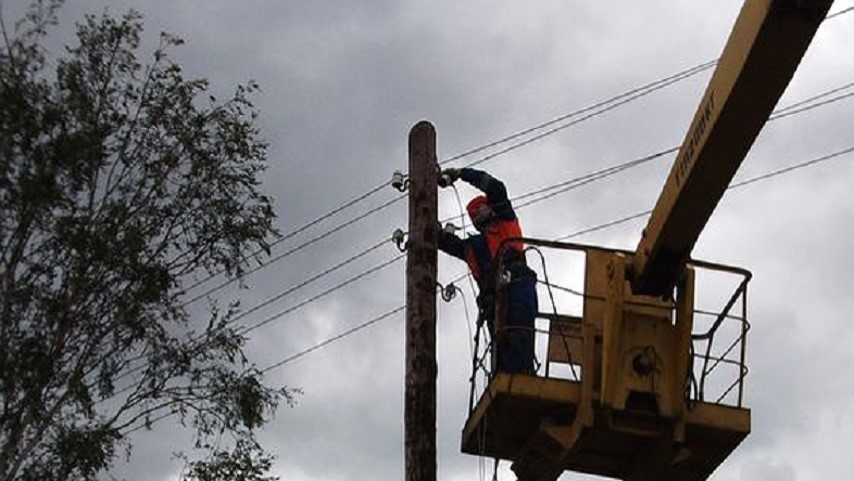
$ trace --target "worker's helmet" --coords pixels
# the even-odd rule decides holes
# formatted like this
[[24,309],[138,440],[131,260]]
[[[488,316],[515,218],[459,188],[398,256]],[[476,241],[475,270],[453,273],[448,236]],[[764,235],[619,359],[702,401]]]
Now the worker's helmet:
[[481,195],[472,199],[467,205],[466,209],[471,220],[477,230],[482,231],[492,218],[494,214],[485,196]]

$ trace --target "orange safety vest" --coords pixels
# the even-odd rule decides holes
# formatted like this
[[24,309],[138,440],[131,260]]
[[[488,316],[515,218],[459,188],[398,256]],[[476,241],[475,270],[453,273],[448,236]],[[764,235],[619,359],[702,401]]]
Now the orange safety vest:
[[[466,261],[475,279],[480,282],[482,273],[488,271],[502,244],[506,239],[522,237],[522,231],[517,218],[512,220],[498,220],[491,223],[482,234],[469,238],[465,252]],[[505,247],[505,254],[509,252],[522,253],[525,247],[522,242],[512,242]]]

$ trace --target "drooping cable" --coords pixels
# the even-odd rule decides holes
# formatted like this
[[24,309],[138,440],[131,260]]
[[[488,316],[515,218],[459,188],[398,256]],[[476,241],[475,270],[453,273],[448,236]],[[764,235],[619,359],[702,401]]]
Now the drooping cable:
[[[814,165],[849,153],[854,152],[854,146],[834,153],[761,175],[730,186],[730,189],[742,187],[763,180],[799,169]],[[324,341],[308,349],[264,369],[263,373],[273,369],[315,350],[348,336],[350,332],[355,332],[386,318],[404,309],[406,305],[402,305],[376,318],[372,319],[338,335]],[[554,240],[562,240],[618,225],[651,213],[651,211],[646,211],[578,231]],[[462,280],[464,275],[457,277]]]
[[323,277],[348,265],[387,244],[387,239],[364,250],[305,280],[257,304],[251,308],[242,312],[233,318],[231,322],[235,322],[280,299]]
[[[534,192],[528,193],[513,200],[530,197],[547,191],[554,190],[541,198],[522,204],[518,208],[542,201],[559,194],[580,186],[647,162],[676,151],[679,147],[672,148],[644,157],[588,174],[584,176],[547,187]],[[250,275],[305,248],[398,202],[407,196],[402,195],[373,208],[350,220],[338,225],[330,230],[264,262],[244,273],[244,276]],[[820,103],[792,110],[792,109],[849,87],[853,84],[846,85],[823,93],[779,110],[768,119],[771,121],[783,117],[800,113],[850,97],[853,93],[838,96]],[[236,280],[232,279],[226,281],[195,296],[182,305],[188,305],[224,288]],[[386,184],[383,185],[353,200],[328,214],[332,215],[376,192]],[[668,78],[669,83],[681,78],[681,73]],[[682,72],[691,72],[699,67],[706,67],[707,63]],[[315,222],[307,224],[300,231],[323,220],[319,219]],[[499,154],[494,154],[491,159]],[[485,160],[481,159],[478,163]]]
[[282,366],[324,347],[338,340],[342,339],[392,316],[405,309],[406,305],[401,305],[366,322],[362,323],[339,334],[323,341],[295,354],[270,365],[261,370],[262,373],[266,373],[272,370]]
[[520,204],[515,208],[520,209],[528,206],[548,199],[555,196],[629,169],[642,165],[646,163],[677,151],[678,147],[673,147],[668,149],[636,159],[603,169],[566,181],[543,188],[537,190],[517,197],[511,200],[515,201],[536,196],[540,194],[544,195]]
[[[726,189],[728,190],[740,188],[748,185],[793,171],[814,165],[854,152],[854,146],[804,162],[780,169],[732,184]],[[556,241],[560,241],[612,227],[621,224],[650,215],[653,211],[649,209],[622,218],[577,231],[554,239]]]
[[379,271],[404,258],[406,254],[400,254],[376,266],[350,278],[318,294],[304,300],[286,309],[242,329],[238,330],[238,334],[246,334],[272,322],[304,306],[314,302],[355,282],[369,275]]
[[[388,207],[402,199],[406,195],[394,197],[395,198],[371,209],[350,220],[340,224],[330,230],[269,259],[265,262],[245,272],[244,277],[252,274],[262,269],[326,238]],[[234,280],[227,280],[184,302],[182,306],[188,305],[224,288],[234,282]]]
[[854,6],[852,6],[831,14],[828,14],[825,18],[825,20],[831,19],[853,11],[854,11]]
[[492,148],[553,125],[573,117],[601,108],[638,93],[643,92],[675,79],[682,80],[687,77],[704,70],[717,63],[717,59],[702,63],[676,73],[664,78],[654,81],[586,107],[578,109],[534,126],[514,133],[497,140],[455,155],[441,161],[440,166]]
[[[814,165],[849,153],[854,152],[854,146],[808,161],[755,177],[733,185],[730,188],[742,187],[763,180],[799,169]],[[374,318],[332,338],[326,340],[296,355],[300,357],[305,354],[326,346],[333,342],[347,337],[347,332],[358,330],[378,322],[404,309],[406,305],[402,305],[378,318]],[[601,224],[566,235],[554,240],[562,240],[615,226],[643,216],[648,214],[652,211],[646,211],[613,221]],[[283,362],[278,363],[264,369],[265,372],[291,361],[283,360]],[[458,280],[463,278],[465,273],[457,278]]]
[[[384,183],[335,208],[313,220],[292,231],[270,244],[270,248],[282,243],[344,210],[368,198],[388,186]],[[188,286],[186,290],[191,290],[205,283],[224,272],[224,270],[219,270]],[[252,258],[263,252],[263,249],[258,249],[243,258],[245,259]]]
[[[667,86],[690,77],[710,68],[715,64],[716,60],[697,65],[669,76],[630,90],[606,100],[559,117],[443,160],[439,164],[444,164],[502,144],[567,119],[602,107],[606,107],[574,121],[569,125],[564,125],[539,134],[535,137],[519,143],[475,161],[470,166],[478,165],[486,161],[507,153],[606,112]],[[257,266],[243,274],[248,275],[261,269],[273,262],[277,261],[338,231],[403,199],[406,196],[398,196],[392,200],[330,230],[298,246]],[[383,189],[387,184],[383,183],[293,231],[272,243],[269,247],[274,247],[342,211],[364,200]],[[232,278],[190,299],[187,304],[194,302],[211,294],[234,282]],[[223,272],[219,271],[209,275],[187,287],[187,291],[193,289],[207,282]],[[260,249],[247,256],[249,258],[261,253]]]
[[474,167],[494,158],[500,156],[537,141],[585,121],[601,115],[627,103],[631,102],[656,91],[702,72],[715,65],[716,61],[710,63],[705,67],[679,77],[661,84],[652,89],[637,93],[601,109],[561,125],[554,127],[527,139],[516,143],[467,164],[466,167]]
[[[525,207],[571,189],[622,171],[674,151],[675,147],[661,152],[620,164],[551,186],[531,193],[525,194],[516,198],[526,198],[559,187],[558,191],[550,193],[541,198],[535,199],[523,204],[519,208]],[[338,226],[332,230],[278,256],[265,265],[287,256],[298,250],[366,217],[400,200],[406,196],[400,196],[375,208],[358,217]],[[832,93],[838,92],[851,85],[846,85],[818,95],[781,109],[776,112],[783,112],[799,113],[823,105],[841,100],[847,96],[837,97],[821,103],[817,105],[800,108],[793,112],[792,109],[818,99],[823,98]],[[556,239],[563,240],[617,225],[648,215],[652,212],[648,210],[613,221],[586,229]],[[772,176],[806,166],[798,165],[765,175]],[[367,275],[371,271],[350,280],[353,282]],[[124,374],[138,372],[138,368],[124,372]],[[830,158],[841,155],[848,152],[844,151],[832,155]],[[817,159],[806,164],[810,164],[828,159]],[[753,182],[762,179],[752,179],[744,182]],[[277,300],[286,294],[284,294],[276,296]],[[194,298],[186,303],[198,300]],[[298,306],[305,306],[305,301]],[[735,184],[729,188],[739,186]],[[250,272],[256,272],[258,268]],[[460,206],[462,201],[458,200]],[[473,286],[471,291],[475,292]],[[243,314],[237,317],[244,317]],[[253,311],[258,310],[253,307]],[[286,311],[291,312],[296,309]],[[323,277],[320,275],[315,278]]]

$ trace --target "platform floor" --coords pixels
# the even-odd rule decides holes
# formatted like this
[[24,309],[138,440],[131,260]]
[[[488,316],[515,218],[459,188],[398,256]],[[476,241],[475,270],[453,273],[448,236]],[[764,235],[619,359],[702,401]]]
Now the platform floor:
[[[600,413],[594,400],[594,412],[597,419],[593,427],[584,431],[576,445],[560,464],[562,470],[576,471],[628,480],[661,479],[679,481],[706,480],[750,432],[750,410],[709,403],[696,403],[686,416],[685,444],[675,450],[671,443],[656,443],[646,436],[606,429],[607,423],[598,421]],[[530,452],[533,444],[542,444],[544,436],[539,428],[544,425],[570,425],[581,397],[581,383],[562,379],[550,379],[527,375],[498,373],[491,381],[465,425],[462,437],[462,451],[470,454],[519,462],[520,452]],[[650,475],[643,464],[655,458],[667,460],[664,468],[658,467],[654,475]]]

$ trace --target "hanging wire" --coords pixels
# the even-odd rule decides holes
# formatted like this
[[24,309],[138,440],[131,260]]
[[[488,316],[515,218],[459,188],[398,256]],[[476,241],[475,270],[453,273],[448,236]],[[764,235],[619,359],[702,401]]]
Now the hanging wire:
[[[854,152],[854,146],[842,151],[832,154],[785,169],[750,179],[751,183],[769,178],[770,174],[778,175],[795,170],[795,169],[817,164],[820,161],[824,161],[847,153]],[[643,213],[606,223],[565,236],[567,238],[602,229],[614,226],[640,216]],[[351,329],[352,331],[356,331],[385,319],[398,312],[402,311],[406,305],[402,305],[378,318],[374,318]],[[300,357],[308,353],[316,350],[348,336],[347,331],[334,337],[324,341],[295,356],[290,356],[293,358]],[[290,362],[290,357],[280,362],[265,368],[262,372],[266,372],[280,366]],[[461,280],[466,274],[462,274],[455,281]]]
[[[703,71],[714,65],[717,61],[711,61],[690,68],[613,97],[605,101],[583,108],[468,151],[440,162],[444,164],[507,142],[567,119],[619,101],[605,109],[576,120],[569,125],[564,125],[490,155],[476,161],[469,166],[474,166],[504,154],[576,124],[632,101],[640,97]],[[245,276],[253,273],[323,239],[336,232],[403,199],[407,195],[401,195],[350,220],[280,255],[274,257],[244,273]],[[270,249],[348,208],[361,202],[386,187],[388,183],[384,182],[365,193],[337,207],[270,244]],[[183,305],[187,305],[205,297],[232,283],[236,280],[230,279],[193,297]],[[194,283],[187,287],[188,291],[198,287],[224,272],[219,270]],[[252,258],[262,253],[265,249],[258,249],[243,259]]]
[[[243,277],[250,275],[283,259],[336,233],[353,224],[390,206],[405,197],[407,195],[401,195],[371,209],[356,217],[337,226],[332,229],[286,251],[269,259],[265,262],[245,272]],[[235,279],[230,279],[195,296],[182,304],[182,308],[193,303],[235,282]]]
[[[500,139],[453,156],[440,162],[440,166],[492,148],[545,128],[576,116],[601,108],[625,98],[657,87],[662,84],[674,81],[679,81],[705,70],[716,64],[718,60],[712,60],[694,66],[667,77],[654,81],[586,107],[573,111],[537,125],[506,136]],[[482,158],[479,162],[485,161]]]
[[279,312],[251,325],[239,330],[238,333],[244,335],[263,326],[275,321],[296,310],[314,302],[355,282],[369,275],[379,271],[404,258],[406,254],[400,254],[380,264],[346,280],[316,295],[302,301],[293,306]]
[[825,19],[826,20],[834,18],[850,12],[854,10],[854,6],[852,6],[842,10],[826,16]]
[[655,91],[682,80],[688,78],[712,67],[716,63],[712,62],[708,66],[691,73],[669,81],[648,91],[646,91],[631,96],[602,109],[562,125],[552,128],[518,143],[509,146],[496,152],[483,157],[466,165],[468,167],[474,167],[494,158],[508,153],[524,146],[528,145],[541,139],[610,111],[620,106],[638,99]]
[[[533,199],[516,207],[522,208],[548,199],[557,195],[656,159],[677,151],[679,147],[672,147],[662,151],[616,165],[528,193],[513,199],[515,201],[535,196],[542,193],[553,191],[539,198]],[[264,262],[244,273],[244,278],[262,269],[322,240],[335,233],[402,200],[406,195],[396,197],[297,246]],[[779,110],[769,118],[769,121],[803,112],[848,98],[854,93],[841,95],[817,104],[797,109],[795,108],[850,87],[853,83],[849,83]],[[368,197],[387,184],[378,187],[338,208],[285,236],[289,238],[332,215]],[[183,307],[210,295],[237,280],[230,279],[184,302]],[[462,225],[466,228],[464,211],[458,192],[454,187],[460,206]],[[696,68],[709,66],[708,62],[682,72],[691,72]],[[682,78],[682,73],[667,78],[670,83],[676,78]],[[195,283],[190,289],[201,283]],[[593,107],[580,110],[585,111]],[[640,90],[635,88],[632,92]]]
[[266,373],[277,368],[294,361],[310,353],[320,349],[338,340],[345,338],[381,321],[389,318],[405,309],[405,304],[398,307],[347,330],[337,335],[327,339],[293,355],[272,364],[261,370],[262,373]]
[[[290,239],[342,211],[368,198],[381,190],[388,185],[384,183],[377,186],[349,201],[333,209],[326,213],[294,230],[270,244],[269,248],[276,246]],[[189,291],[207,282],[217,276],[224,273],[224,270],[217,270],[217,271],[192,284],[185,289]],[[245,261],[263,253],[265,249],[258,249],[246,256],[242,259]]]
[[[733,185],[728,188],[730,189],[739,188],[780,175],[800,169],[811,166],[854,152],[854,146],[839,151],[788,167],[754,177]],[[563,240],[615,226],[651,214],[650,210],[642,212],[574,232],[554,240]],[[451,282],[456,282],[467,276],[463,273]],[[376,322],[376,319],[365,323],[369,325]],[[402,310],[405,306],[401,306],[394,311]],[[347,336],[338,336],[333,340],[336,340]],[[326,345],[330,343],[328,339],[322,344]]]

